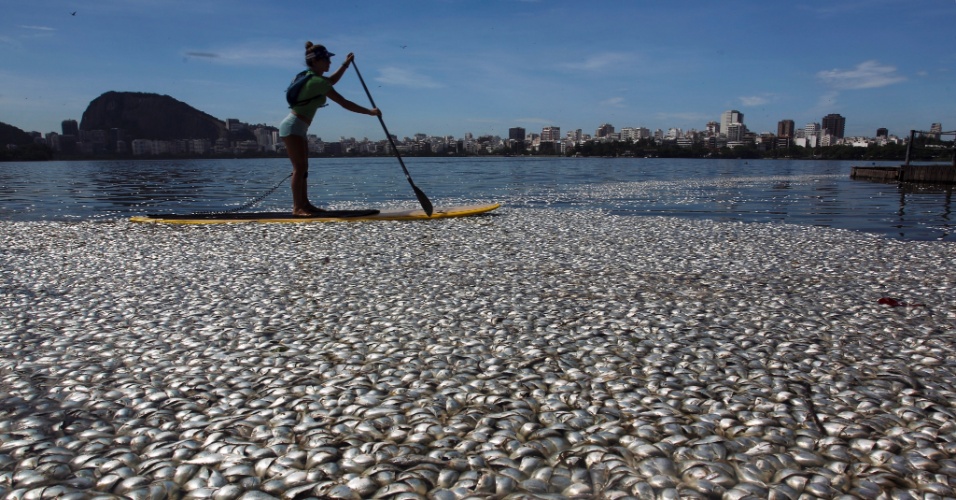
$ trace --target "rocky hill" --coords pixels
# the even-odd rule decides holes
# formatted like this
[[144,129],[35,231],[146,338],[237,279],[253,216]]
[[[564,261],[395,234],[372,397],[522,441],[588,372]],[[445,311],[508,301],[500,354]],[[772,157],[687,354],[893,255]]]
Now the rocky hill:
[[0,122],[0,146],[11,144],[14,145],[23,145],[32,143],[33,141],[32,137],[24,131],[14,126]]
[[80,130],[109,130],[114,128],[123,129],[128,138],[166,140],[202,138],[213,140],[227,137],[227,129],[224,122],[169,96],[147,93],[111,91],[103,94],[92,101],[83,114],[80,125]]

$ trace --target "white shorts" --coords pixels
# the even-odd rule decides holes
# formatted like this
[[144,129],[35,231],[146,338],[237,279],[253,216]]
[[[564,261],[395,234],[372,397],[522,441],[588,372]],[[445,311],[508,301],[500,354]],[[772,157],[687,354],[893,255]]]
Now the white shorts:
[[309,124],[291,112],[280,124],[279,129],[279,137],[286,137],[291,135],[295,135],[306,139]]

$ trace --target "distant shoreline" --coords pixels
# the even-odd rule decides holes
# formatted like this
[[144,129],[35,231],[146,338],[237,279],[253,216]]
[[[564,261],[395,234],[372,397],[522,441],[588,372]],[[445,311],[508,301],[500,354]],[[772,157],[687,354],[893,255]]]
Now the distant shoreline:
[[[771,156],[711,156],[599,155],[494,154],[402,154],[402,158],[557,158],[651,159],[689,159],[712,160],[790,160],[809,161],[826,160],[872,162],[904,162],[903,158],[888,156],[884,157],[850,158],[829,157],[820,155],[811,157]],[[259,159],[288,158],[283,154],[206,155],[171,155],[59,155],[48,158],[0,158],[0,163],[28,162],[85,161],[122,161],[187,160],[214,160]],[[310,154],[308,158],[394,158],[389,154],[351,154],[347,155],[325,154]],[[913,160],[925,162],[951,161],[947,156],[937,158],[920,158]]]

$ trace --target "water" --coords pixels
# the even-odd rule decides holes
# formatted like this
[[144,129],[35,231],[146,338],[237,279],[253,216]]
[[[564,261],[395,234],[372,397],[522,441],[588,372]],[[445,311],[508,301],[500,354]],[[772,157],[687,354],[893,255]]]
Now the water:
[[[406,158],[406,164],[415,182],[438,207],[461,203],[496,201],[512,207],[598,208],[614,214],[639,216],[658,215],[752,222],[783,222],[864,231],[898,239],[956,241],[952,208],[952,187],[910,187],[849,179],[850,167],[858,162],[747,160],[504,158]],[[0,163],[0,220],[29,221],[111,220],[147,213],[184,213],[232,210],[260,196],[285,178],[291,170],[287,159],[278,158],[230,160],[144,160],[20,163]],[[417,201],[395,158],[360,158],[352,159],[312,159],[309,196],[317,205],[335,208],[417,206]],[[292,204],[287,179],[254,210],[288,210]]]

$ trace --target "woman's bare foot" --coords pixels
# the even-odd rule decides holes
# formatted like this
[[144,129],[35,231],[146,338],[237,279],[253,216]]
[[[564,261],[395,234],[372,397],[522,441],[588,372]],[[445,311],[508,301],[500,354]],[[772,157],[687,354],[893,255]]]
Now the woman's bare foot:
[[310,205],[305,208],[299,209],[293,209],[293,215],[298,216],[302,216],[311,217],[320,215],[328,211],[314,206],[310,204]]
[[321,214],[325,210],[317,210],[313,211],[306,208],[297,208],[292,210],[292,215],[295,215],[297,217],[314,217]]

